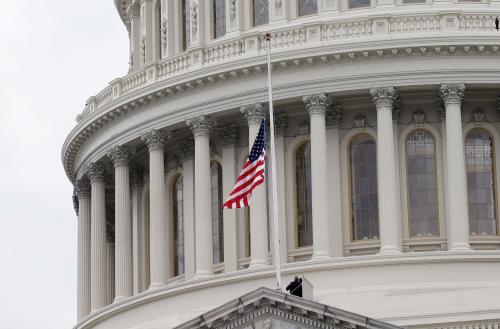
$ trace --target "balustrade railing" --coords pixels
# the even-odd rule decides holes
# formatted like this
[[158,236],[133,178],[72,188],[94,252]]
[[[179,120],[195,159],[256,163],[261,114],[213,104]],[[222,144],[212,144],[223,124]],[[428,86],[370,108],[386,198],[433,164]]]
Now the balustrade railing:
[[[306,47],[309,43],[333,44],[337,42],[348,42],[371,38],[375,33],[378,37],[385,35],[389,38],[406,34],[450,32],[474,32],[491,31],[495,29],[495,20],[496,14],[444,14],[436,13],[395,16],[391,15],[363,18],[354,18],[349,20],[336,18],[328,22],[314,22],[273,31],[272,46],[274,50],[278,52],[300,47]],[[263,34],[259,32],[245,34],[236,38],[216,40],[208,43],[202,48],[193,49],[146,66],[120,79],[114,81],[97,95],[90,98],[83,112],[76,117],[78,122],[108,104],[124,95],[140,89],[148,84],[173,77],[201,67],[207,67],[244,56],[260,56],[265,54],[265,40]]]

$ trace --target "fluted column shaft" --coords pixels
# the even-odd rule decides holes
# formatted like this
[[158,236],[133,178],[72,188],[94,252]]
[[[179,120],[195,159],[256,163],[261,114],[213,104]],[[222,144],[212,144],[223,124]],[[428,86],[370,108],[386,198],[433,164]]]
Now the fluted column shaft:
[[[269,252],[268,243],[268,214],[267,210],[266,181],[264,183],[255,188],[252,194],[250,202],[250,259],[251,257],[250,266],[252,268],[259,267],[268,265],[268,256]],[[261,121],[264,117],[266,112],[266,108],[264,104],[256,104],[245,106],[241,110],[247,118],[249,130],[249,150],[251,150],[260,127]]]
[[98,310],[106,305],[107,275],[106,277],[106,229],[105,206],[105,186],[104,175],[105,167],[101,162],[92,163],[88,166],[87,173],[91,181],[91,311],[93,312]]
[[378,194],[379,216],[381,254],[389,254],[400,253],[402,249],[401,224],[400,217],[398,213],[397,175],[395,157],[393,123],[392,117],[393,103],[395,96],[395,91],[393,87],[371,89],[371,91],[377,111],[377,172]]
[[310,116],[311,132],[311,167],[312,201],[313,239],[313,259],[321,259],[330,257],[329,244],[328,205],[327,170],[327,156],[325,116],[327,104],[327,96],[324,94],[305,96],[303,99]]
[[168,249],[167,232],[166,209],[164,206],[165,198],[165,184],[164,161],[164,149],[167,136],[163,131],[155,129],[142,136],[142,140],[146,143],[149,151],[150,203],[150,288],[154,289],[165,285],[168,279],[167,264],[167,255]]
[[112,160],[115,170],[115,266],[115,302],[133,295],[133,258],[132,249],[133,245],[132,236],[131,204],[130,193],[129,168],[129,161],[130,153],[127,147],[123,146],[114,146],[108,153],[108,157]]
[[462,131],[461,104],[465,88],[465,84],[442,84],[440,90],[445,105],[446,113],[446,138],[447,188],[449,197],[448,220],[448,250],[455,251],[470,250],[469,237],[468,208],[467,186],[463,138]]
[[133,294],[137,294],[147,289],[147,261],[146,257],[147,245],[147,228],[144,215],[143,216],[144,209],[142,201],[143,201],[144,185],[142,169],[134,169],[130,177],[131,181],[132,223],[133,263]]
[[213,254],[212,231],[212,209],[211,188],[210,165],[209,133],[214,124],[212,120],[205,116],[201,116],[187,121],[188,126],[192,129],[194,135],[195,151],[194,176],[195,186],[194,190],[195,208],[195,233],[196,267],[195,278],[204,277],[213,274]]
[[79,321],[90,313],[91,309],[91,225],[91,196],[90,183],[87,179],[83,179],[77,182],[77,188],[79,206],[78,211],[78,251],[77,278],[77,320]]

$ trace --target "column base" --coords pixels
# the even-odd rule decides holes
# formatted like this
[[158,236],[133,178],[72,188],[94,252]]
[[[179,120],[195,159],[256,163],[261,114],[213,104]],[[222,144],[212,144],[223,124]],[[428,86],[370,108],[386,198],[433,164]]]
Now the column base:
[[194,280],[202,279],[213,276],[213,272],[209,271],[199,271],[194,274],[193,279]]
[[395,246],[382,246],[378,254],[381,255],[398,255],[402,253],[402,249]]
[[249,267],[250,269],[266,267],[270,265],[266,260],[256,259],[252,259],[249,265]]
[[331,256],[329,252],[325,251],[317,251],[319,252],[314,252],[311,258],[312,261],[320,261],[327,260],[331,259]]
[[154,290],[162,288],[166,286],[166,283],[154,282],[156,283],[151,283],[148,289],[149,290]]
[[455,244],[451,244],[450,249],[449,247],[448,251],[453,252],[465,252],[472,251],[472,250],[471,246],[467,243],[453,243]]

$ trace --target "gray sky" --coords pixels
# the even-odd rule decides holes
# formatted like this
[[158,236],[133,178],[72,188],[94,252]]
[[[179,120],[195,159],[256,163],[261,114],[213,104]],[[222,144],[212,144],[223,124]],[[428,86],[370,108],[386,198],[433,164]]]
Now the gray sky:
[[71,201],[72,187],[65,175],[60,158],[61,147],[67,134],[74,127],[76,114],[82,111],[87,98],[104,88],[108,82],[127,73],[128,51],[127,32],[116,11],[112,0],[30,0],[20,1],[0,0],[0,150],[0,172],[3,176],[0,185],[0,328],[32,328],[69,329],[76,323],[76,218]]

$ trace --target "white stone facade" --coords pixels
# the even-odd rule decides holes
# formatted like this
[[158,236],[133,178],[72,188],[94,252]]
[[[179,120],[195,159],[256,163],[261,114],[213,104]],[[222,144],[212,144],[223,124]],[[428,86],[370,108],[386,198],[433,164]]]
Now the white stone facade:
[[78,328],[172,328],[259,287],[275,285],[273,276],[271,191],[262,186],[254,193],[251,210],[220,210],[221,202],[232,188],[262,118],[267,116],[267,101],[264,32],[272,33],[278,196],[281,250],[284,281],[301,274],[310,282],[313,300],[400,326],[415,328],[498,328],[500,316],[500,237],[498,224],[500,151],[500,33],[495,28],[495,19],[500,7],[500,1],[396,0],[114,0],[130,35],[130,72],[90,98],[63,146],[62,158],[66,174],[74,184],[78,200]]

